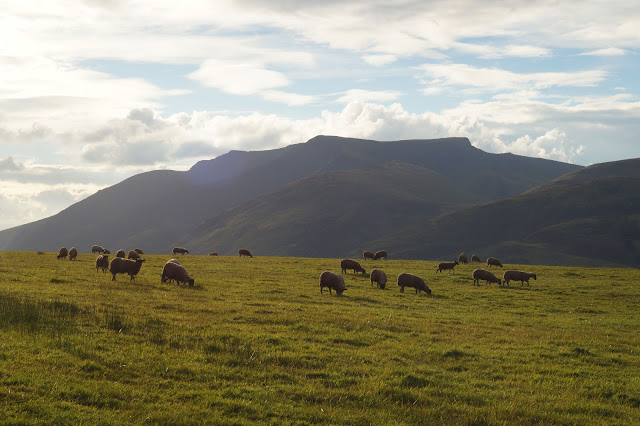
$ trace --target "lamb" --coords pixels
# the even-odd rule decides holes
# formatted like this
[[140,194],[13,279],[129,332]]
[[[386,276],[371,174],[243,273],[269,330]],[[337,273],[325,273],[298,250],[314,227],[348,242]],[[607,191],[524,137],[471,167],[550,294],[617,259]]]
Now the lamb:
[[178,284],[183,283],[189,284],[189,286],[194,286],[194,279],[189,275],[184,267],[180,265],[177,261],[173,262],[171,260],[164,264],[161,278],[161,282],[167,282],[165,281],[175,280]]
[[516,281],[521,281],[521,287],[526,280],[528,287],[529,285],[529,279],[532,278],[537,281],[537,277],[535,273],[531,273],[522,271],[512,270],[506,270],[503,275],[503,281],[507,286],[511,280]]
[[343,259],[341,262],[341,269],[343,273],[347,273],[345,272],[350,269],[354,271],[354,275],[357,272],[361,272],[365,274],[366,274],[366,272],[364,268],[356,261],[348,259]]
[[144,253],[142,249],[138,248],[136,248],[132,249],[140,255],[143,255]]
[[379,269],[372,269],[370,276],[371,284],[372,286],[375,281],[380,289],[385,289],[387,281],[387,277],[385,272]]
[[136,251],[134,250],[130,250],[128,253],[127,258],[130,259],[138,259],[140,258],[140,254]]
[[71,247],[73,248],[69,249],[68,256],[69,254],[69,260],[76,260],[77,258],[78,253],[76,248],[75,247]]
[[239,251],[239,255],[240,257],[245,256],[245,257],[247,256],[252,258],[253,257],[250,251],[246,249],[240,249]]
[[95,266],[96,264],[96,271],[97,273],[99,268],[102,268],[103,273],[106,273],[106,271],[109,267],[109,262],[108,255],[99,255],[96,259]]
[[186,254],[184,253],[189,253],[189,252],[186,248],[180,247],[174,247],[172,251],[172,255],[173,253],[174,255],[179,253],[182,255]]
[[123,258],[125,258],[125,251],[123,249],[119,249],[116,253],[116,257]]
[[121,257],[117,257],[112,259],[109,266],[109,269],[112,274],[112,281],[116,281],[116,274],[122,273],[130,275],[130,281],[135,281],[135,275],[137,275],[141,268],[142,264],[145,260],[143,259],[139,259],[133,260],[129,259],[125,259]]
[[422,278],[412,274],[408,273],[401,273],[397,279],[397,285],[400,286],[400,292],[404,293],[404,287],[410,287],[415,288],[416,294],[423,290],[427,294],[432,294],[430,289]]
[[500,260],[494,257],[489,257],[486,262],[487,266],[498,266],[502,268],[503,266]]
[[103,254],[105,250],[102,246],[98,245],[93,245],[91,249],[92,253],[96,253]]
[[468,260],[466,255],[463,251],[458,257],[458,263],[461,264],[467,264],[468,262]]
[[320,285],[321,295],[323,292],[323,288],[327,287],[331,295],[331,289],[334,289],[338,295],[341,295],[346,289],[344,278],[340,275],[330,271],[323,271],[320,276]]
[[455,274],[454,267],[460,263],[457,260],[453,262],[444,262],[440,263],[436,272],[441,272],[444,270],[448,270],[450,274],[452,270]]
[[369,251],[364,251],[363,254],[363,259],[366,260],[373,260],[375,254]]
[[218,253],[216,252],[213,252],[209,253],[209,256],[218,256]]
[[68,249],[65,247],[61,247],[59,250],[57,257],[57,259],[66,259],[66,258],[68,254]]
[[497,283],[502,286],[501,280],[495,276],[492,272],[486,270],[480,269],[475,269],[472,274],[474,280],[473,284],[479,286],[479,281],[482,280],[486,281],[486,285],[492,283]]
[[473,254],[471,257],[471,262],[482,263],[481,259],[480,258],[477,254]]
[[386,261],[388,256],[386,251],[384,250],[378,250],[374,255],[373,260],[377,260],[382,258]]

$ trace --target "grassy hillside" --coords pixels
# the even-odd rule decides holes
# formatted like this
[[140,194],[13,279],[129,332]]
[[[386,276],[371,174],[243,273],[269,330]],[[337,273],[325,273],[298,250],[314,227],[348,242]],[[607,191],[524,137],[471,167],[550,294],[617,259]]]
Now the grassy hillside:
[[[95,255],[80,253],[78,261],[56,260],[54,253],[0,252],[0,402],[4,423],[132,424],[147,423],[212,423],[233,424],[276,423],[391,424],[636,424],[640,421],[639,336],[640,270],[628,269],[526,266],[539,276],[530,286],[472,286],[472,265],[459,265],[455,274],[438,274],[435,261],[376,261],[389,275],[389,289],[372,288],[366,276],[345,274],[348,290],[340,297],[319,292],[318,277],[323,270],[339,271],[339,259],[206,257],[186,255],[179,258],[197,282],[193,288],[160,283],[160,270],[169,256],[149,256],[134,284],[120,275],[116,283],[93,267]],[[430,296],[399,292],[394,280],[403,270],[424,276],[434,294]],[[362,262],[369,272],[374,262]]]

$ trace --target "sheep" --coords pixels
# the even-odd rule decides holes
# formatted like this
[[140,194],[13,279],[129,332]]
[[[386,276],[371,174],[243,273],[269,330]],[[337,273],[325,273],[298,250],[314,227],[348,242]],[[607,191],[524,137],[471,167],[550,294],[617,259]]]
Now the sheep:
[[116,274],[122,273],[130,275],[130,281],[135,281],[135,275],[137,275],[142,265],[142,263],[146,260],[142,259],[137,259],[133,260],[120,257],[115,257],[117,258],[112,259],[109,265],[109,269],[112,274],[112,281],[116,281]]
[[91,249],[92,254],[95,253],[103,254],[105,250],[102,246],[98,245],[93,245]]
[[132,260],[138,259],[140,258],[140,254],[136,251],[134,250],[130,250],[128,253],[127,258],[130,259],[134,259]]
[[176,254],[179,253],[183,255],[186,253],[190,253],[189,252],[186,248],[180,247],[174,247],[172,251],[172,254]]
[[111,254],[111,253],[108,249],[104,249],[103,254]]
[[168,262],[174,263],[180,265],[180,262],[176,259],[173,258],[168,261],[166,262],[170,263]]
[[136,248],[132,249],[140,255],[143,255],[144,253],[142,249],[138,248]]
[[453,262],[444,262],[440,263],[436,272],[441,272],[444,270],[448,270],[450,274],[452,270],[455,274],[454,267],[460,263],[457,260]]
[[65,247],[61,247],[59,250],[57,257],[57,259],[66,259],[66,258],[68,254],[68,249]]
[[388,256],[386,251],[384,250],[380,250],[376,252],[373,257],[373,260],[377,260],[382,258],[386,261]]
[[245,256],[245,257],[247,256],[252,258],[253,257],[250,251],[246,249],[240,249],[239,252],[238,251],[240,257]]
[[126,255],[124,250],[123,249],[119,249],[116,253],[116,257],[123,258],[125,258]]
[[528,287],[529,285],[529,279],[532,278],[537,281],[537,277],[535,273],[531,273],[522,271],[512,270],[506,270],[503,275],[503,281],[507,286],[511,280],[516,281],[521,281],[521,287],[526,280]]
[[467,264],[468,262],[468,260],[466,255],[463,251],[458,257],[458,263],[461,264]]
[[194,280],[187,272],[185,268],[176,261],[174,263],[170,260],[164,265],[161,277],[161,282],[163,283],[168,281],[175,280],[178,284],[183,283],[189,284],[189,286],[194,286]]
[[102,268],[103,273],[106,273],[106,271],[109,267],[109,262],[108,255],[99,255],[96,259],[95,266],[96,264],[96,271],[97,273],[99,268]]
[[375,254],[369,251],[364,251],[363,254],[363,259],[366,260],[373,260]]
[[415,289],[416,295],[420,291],[424,291],[425,293],[430,295],[431,291],[425,282],[421,277],[405,272],[400,274],[397,278],[397,285],[400,286],[400,292],[404,293],[404,287],[411,287]]
[[216,252],[213,252],[209,253],[209,256],[218,256],[218,253]]
[[68,256],[69,254],[69,260],[76,260],[77,258],[78,253],[76,248],[75,247],[71,247],[73,248],[69,249]]
[[354,271],[354,275],[357,272],[361,272],[365,274],[366,274],[366,272],[364,268],[356,261],[348,259],[343,259],[340,264],[341,266],[342,273],[346,273],[346,271],[350,269]]
[[480,269],[475,269],[472,274],[474,280],[473,284],[479,286],[479,281],[482,280],[486,281],[486,285],[492,283],[497,283],[502,286],[501,280],[495,276],[492,272],[486,270]]
[[387,281],[387,277],[385,272],[379,269],[372,269],[370,276],[371,284],[372,286],[375,281],[380,289],[385,289]]
[[487,266],[498,266],[502,268],[503,266],[500,260],[494,257],[489,257],[486,262]]
[[471,262],[474,263],[482,263],[481,259],[480,258],[477,254],[473,254],[471,257]]
[[337,295],[341,295],[346,289],[344,278],[340,275],[330,271],[323,271],[320,276],[320,285],[321,295],[323,292],[323,288],[326,287],[329,289],[330,295],[333,288],[336,291]]

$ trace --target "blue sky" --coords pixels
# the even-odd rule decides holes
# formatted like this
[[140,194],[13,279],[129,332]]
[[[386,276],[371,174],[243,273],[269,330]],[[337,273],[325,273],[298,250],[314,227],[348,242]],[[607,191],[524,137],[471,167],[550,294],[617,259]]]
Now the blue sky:
[[0,183],[0,230],[49,216],[99,190],[140,172],[163,168],[185,170],[199,160],[212,158],[233,149],[250,150],[271,149],[305,141],[319,134],[386,140],[467,136],[475,146],[489,152],[506,152],[585,165],[640,156],[640,85],[639,81],[640,3],[625,1],[514,1],[506,3],[459,0],[437,1],[325,1],[231,0],[170,2],[113,0],[57,1],[0,1]]

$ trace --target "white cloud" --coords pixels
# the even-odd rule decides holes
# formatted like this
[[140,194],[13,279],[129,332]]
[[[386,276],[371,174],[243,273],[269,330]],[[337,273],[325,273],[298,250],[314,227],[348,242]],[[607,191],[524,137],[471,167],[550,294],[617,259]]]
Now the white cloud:
[[386,90],[382,91],[356,89],[352,89],[345,92],[345,94],[337,99],[337,102],[344,103],[350,103],[355,101],[368,102],[383,102],[392,101],[398,99],[402,94],[397,91]]
[[369,55],[365,55],[362,57],[364,61],[374,66],[379,67],[395,62],[397,60],[397,56],[392,54],[373,54]]
[[580,56],[622,56],[627,54],[628,52],[626,50],[618,48],[606,48],[604,49],[600,49],[593,51],[582,53],[578,55]]
[[219,89],[225,92],[237,95],[252,95],[268,89],[273,89],[289,85],[291,83],[285,75],[279,72],[266,69],[261,64],[241,63],[229,63],[217,60],[209,59],[203,63],[199,69],[188,76],[205,86]]

